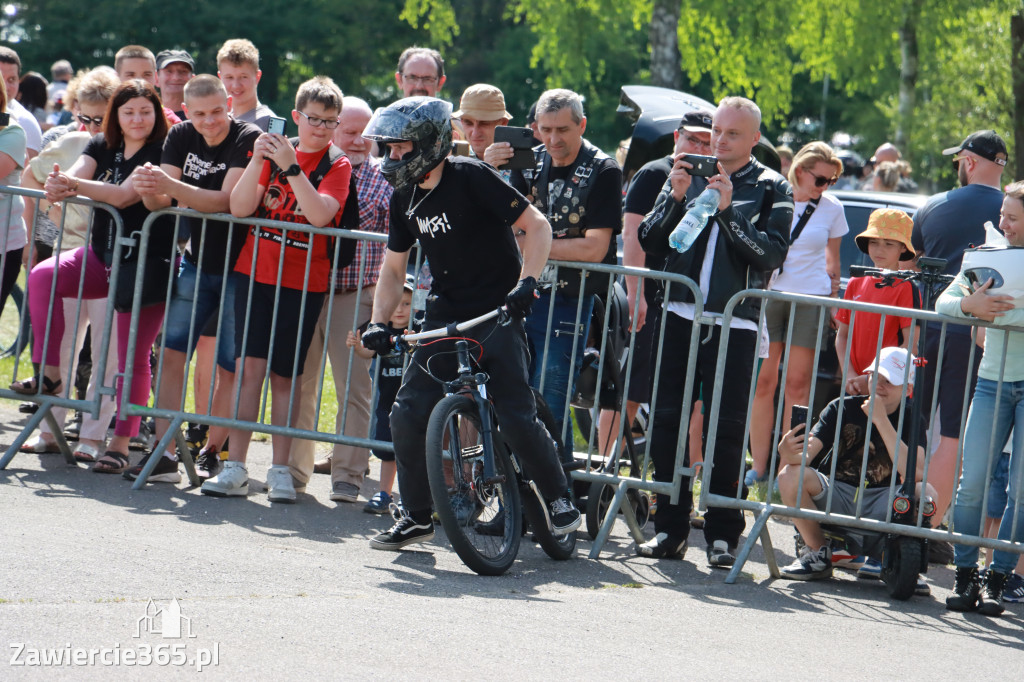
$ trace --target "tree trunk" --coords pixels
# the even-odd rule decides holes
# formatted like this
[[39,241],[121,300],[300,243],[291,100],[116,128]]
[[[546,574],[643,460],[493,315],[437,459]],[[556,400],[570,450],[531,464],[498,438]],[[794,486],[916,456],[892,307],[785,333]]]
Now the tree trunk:
[[653,9],[649,32],[651,59],[650,68],[652,85],[680,90],[682,85],[681,60],[678,41],[678,26],[681,9],[681,0],[654,0]]
[[901,60],[900,79],[899,85],[897,126],[894,143],[906,154],[911,150],[908,143],[912,128],[916,98],[916,85],[918,77],[918,50],[917,29],[924,0],[909,0],[906,5],[903,21],[899,28],[899,36]]
[[1014,104],[1013,119],[1013,129],[1014,167],[1015,179],[1020,180],[1024,175],[1024,7],[1010,18],[1012,55],[1011,60],[1012,88]]

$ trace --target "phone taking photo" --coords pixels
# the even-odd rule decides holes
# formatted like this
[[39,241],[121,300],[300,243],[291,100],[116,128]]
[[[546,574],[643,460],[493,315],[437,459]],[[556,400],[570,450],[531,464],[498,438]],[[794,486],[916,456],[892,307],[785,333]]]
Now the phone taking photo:
[[798,426],[806,424],[808,413],[808,406],[794,405],[793,404],[791,418],[791,430],[797,428]]
[[691,154],[683,154],[681,159],[692,165],[692,168],[686,170],[690,176],[711,177],[719,173],[717,166],[718,161],[716,157]]
[[533,168],[536,163],[532,149],[533,145],[533,130],[527,127],[497,126],[495,130],[494,142],[508,142],[514,150],[514,156],[507,162],[500,167],[503,169],[526,169]]
[[284,118],[276,117],[270,117],[268,124],[268,128],[267,132],[273,134],[279,134],[283,135],[285,131],[286,120]]

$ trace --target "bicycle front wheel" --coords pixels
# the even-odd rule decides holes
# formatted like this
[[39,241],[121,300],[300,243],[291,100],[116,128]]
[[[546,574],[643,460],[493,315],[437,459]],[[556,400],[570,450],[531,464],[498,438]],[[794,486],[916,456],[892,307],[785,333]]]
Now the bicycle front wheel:
[[[469,568],[481,575],[500,575],[510,568],[518,553],[521,533],[521,506],[515,473],[504,447],[494,447],[491,453],[486,452],[482,442],[480,417],[474,400],[468,396],[454,395],[445,397],[433,408],[428,425],[426,439],[426,460],[429,485],[435,509],[453,549]],[[485,462],[488,457],[493,457],[493,476],[487,478]]]

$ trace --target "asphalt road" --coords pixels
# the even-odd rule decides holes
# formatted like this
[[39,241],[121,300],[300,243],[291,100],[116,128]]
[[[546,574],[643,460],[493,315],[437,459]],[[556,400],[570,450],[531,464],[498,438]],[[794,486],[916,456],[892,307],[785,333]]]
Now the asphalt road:
[[[933,596],[892,603],[880,583],[866,583],[844,573],[827,582],[801,583],[771,580],[759,546],[737,585],[724,585],[725,572],[707,568],[702,535],[695,531],[684,562],[638,559],[621,522],[600,560],[586,559],[590,541],[580,541],[578,558],[557,564],[526,540],[512,571],[499,578],[482,578],[470,572],[447,546],[442,534],[414,551],[388,553],[370,550],[366,539],[387,525],[385,520],[362,512],[362,505],[329,502],[329,477],[319,475],[296,505],[271,505],[263,493],[252,491],[247,499],[212,499],[185,485],[155,484],[135,493],[126,480],[67,466],[60,455],[19,454],[0,476],[0,638],[7,654],[0,664],[0,679],[126,679],[194,675],[198,661],[207,664],[203,674],[226,678],[429,679],[778,679],[1020,679],[1024,673],[1024,605],[1010,605],[1002,620],[946,612],[943,601],[953,580],[950,568],[933,566],[928,574]],[[25,420],[10,401],[0,401],[0,449],[6,449]],[[770,527],[780,563],[792,560],[792,526],[772,521]],[[250,453],[250,477],[262,481],[270,461],[269,443],[256,443]],[[376,491],[376,466],[367,491]]]

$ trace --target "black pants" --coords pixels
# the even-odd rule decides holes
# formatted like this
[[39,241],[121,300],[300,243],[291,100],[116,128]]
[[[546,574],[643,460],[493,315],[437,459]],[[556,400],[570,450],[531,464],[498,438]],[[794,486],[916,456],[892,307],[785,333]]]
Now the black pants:
[[18,248],[2,254],[3,262],[3,270],[0,276],[0,312],[2,312],[6,302],[17,281],[21,269],[23,253],[23,248]]
[[[522,461],[527,476],[535,481],[546,500],[555,500],[567,491],[566,477],[556,454],[555,444],[536,415],[536,404],[528,382],[526,341],[521,320],[514,320],[506,327],[491,321],[477,326],[464,335],[482,342],[483,352],[479,367],[491,377],[486,388],[493,399],[503,438]],[[427,514],[432,507],[425,462],[425,436],[431,410],[443,396],[443,386],[424,372],[427,366],[432,374],[447,380],[455,377],[457,372],[454,341],[446,340],[417,348],[408,367],[391,412],[391,426],[403,507],[413,515]],[[423,328],[428,330],[444,326],[428,319]]]
[[[711,404],[716,393],[722,392],[712,474],[709,492],[734,498],[742,481],[743,440],[747,427],[747,405],[752,378],[752,363],[757,351],[757,333],[750,330],[730,330],[723,380],[716,383],[715,374],[722,326],[701,328],[693,386],[693,401],[700,399],[702,386],[704,403],[703,430],[706,440],[710,427]],[[681,444],[689,464],[688,434],[679,430],[693,322],[665,310],[667,321],[652,424],[651,449],[656,481],[672,481],[677,449]],[[688,479],[683,481],[679,504],[670,504],[670,495],[658,494],[654,530],[686,538],[689,531],[689,514],[692,508],[691,484]],[[735,547],[745,527],[744,517],[739,510],[710,507],[705,517],[704,534],[709,547],[715,540],[726,540],[730,547]]]

